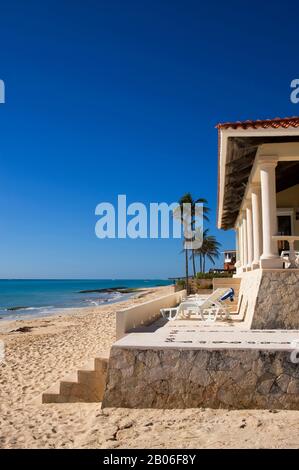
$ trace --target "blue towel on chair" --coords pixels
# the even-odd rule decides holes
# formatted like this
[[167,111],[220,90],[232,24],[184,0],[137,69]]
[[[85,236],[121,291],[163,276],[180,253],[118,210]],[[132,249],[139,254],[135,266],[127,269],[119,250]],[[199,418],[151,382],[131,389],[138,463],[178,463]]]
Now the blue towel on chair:
[[225,300],[230,299],[231,302],[234,301],[234,294],[235,296],[234,290],[233,288],[229,288],[229,289],[220,299],[220,301],[224,301]]

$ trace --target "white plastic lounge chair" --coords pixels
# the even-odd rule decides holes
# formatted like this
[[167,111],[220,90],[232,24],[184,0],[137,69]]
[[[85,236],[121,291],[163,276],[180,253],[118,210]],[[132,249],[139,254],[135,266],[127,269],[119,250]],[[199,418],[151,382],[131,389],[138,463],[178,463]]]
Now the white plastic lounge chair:
[[[290,254],[290,251],[288,250],[284,250],[283,252],[282,250],[280,257],[284,260],[285,268],[289,268],[289,267],[291,263],[289,258]],[[295,265],[299,267],[299,251],[295,251]]]
[[[176,320],[179,313],[181,318],[189,318],[191,314],[200,315],[199,309],[199,305],[203,302],[205,298],[196,294],[182,299],[182,303],[178,307],[168,308],[164,308],[160,310],[162,317],[168,320]],[[205,319],[202,317],[203,321]]]
[[[193,294],[195,295],[189,295],[188,297],[184,297],[183,296],[182,301],[186,306],[186,302],[191,305],[190,306],[190,313],[194,311],[195,308],[197,314],[198,312],[198,302],[202,303],[205,298],[206,297],[198,294]],[[179,309],[179,307],[173,307],[171,308],[164,308],[160,310],[162,317],[168,320],[176,319],[175,318]],[[196,302],[196,305],[194,305],[194,302]]]
[[202,300],[206,298],[206,295],[193,294],[195,295],[190,295],[182,299],[182,301],[195,301],[193,300],[197,301]]
[[179,305],[177,315],[175,319],[187,319],[191,317],[192,315],[195,316],[200,316],[202,320],[206,320],[205,319],[202,313],[201,314],[200,306],[204,303],[205,299],[186,299],[188,300],[184,301]]
[[228,307],[224,302],[229,298],[232,302],[234,298],[234,292],[233,288],[218,288],[206,298],[192,299],[184,301],[176,308],[161,309],[161,313],[163,317],[169,320],[188,319],[192,316],[199,317],[204,321],[216,321],[217,318],[230,318]]
[[[210,295],[200,302],[198,302],[198,314],[202,319],[210,321],[216,321],[217,318],[223,319],[223,317],[227,319],[230,317],[229,312],[228,306],[224,302],[229,298],[232,302],[234,298],[234,290],[231,288],[218,288]],[[182,314],[182,318],[186,318],[186,314]],[[184,309],[184,305],[181,304],[180,308]],[[180,316],[180,310],[179,310],[177,318]],[[194,311],[195,316],[197,311]]]
[[169,320],[174,320],[178,312],[178,307],[174,308],[166,308],[160,309],[160,312],[163,318]]

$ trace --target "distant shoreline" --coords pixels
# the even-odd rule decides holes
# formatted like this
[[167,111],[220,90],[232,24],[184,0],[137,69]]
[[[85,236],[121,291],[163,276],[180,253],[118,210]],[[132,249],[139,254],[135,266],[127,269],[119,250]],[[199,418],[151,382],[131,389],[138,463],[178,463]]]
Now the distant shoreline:
[[141,290],[156,287],[171,285],[171,282],[167,280],[114,280],[109,279],[103,280],[83,280],[10,280],[0,281],[0,321],[23,319],[54,315],[59,311],[72,308],[78,308],[97,307],[102,305],[111,304],[129,299],[133,295]]
[[11,325],[20,325],[21,327],[24,325],[37,325],[41,322],[45,321],[58,321],[64,318],[76,317],[82,315],[87,315],[92,312],[92,313],[99,312],[99,315],[107,309],[113,309],[114,304],[121,304],[125,306],[130,302],[134,303],[139,303],[143,302],[142,297],[155,296],[167,289],[173,287],[170,285],[168,286],[150,287],[146,289],[142,288],[137,289],[134,293],[122,295],[113,301],[108,302],[98,305],[79,307],[74,307],[56,308],[45,314],[41,310],[38,314],[32,315],[22,315],[11,317],[9,316],[0,318],[0,335],[4,333]]
[[[23,321],[30,320],[39,320],[43,318],[47,318],[54,317],[58,315],[66,315],[71,314],[78,310],[87,311],[93,308],[99,308],[127,301],[131,298],[138,297],[138,293],[140,293],[146,289],[141,288],[135,290],[135,292],[120,295],[120,296],[114,299],[108,300],[104,300],[101,304],[97,305],[88,305],[77,307],[78,306],[62,307],[57,307],[47,310],[47,307],[37,307],[35,310],[33,307],[12,307],[11,309],[7,309],[8,313],[0,316],[0,325],[6,322]],[[31,311],[32,312],[34,309],[35,313],[20,313],[20,311]],[[153,287],[147,288],[147,292],[155,288]]]

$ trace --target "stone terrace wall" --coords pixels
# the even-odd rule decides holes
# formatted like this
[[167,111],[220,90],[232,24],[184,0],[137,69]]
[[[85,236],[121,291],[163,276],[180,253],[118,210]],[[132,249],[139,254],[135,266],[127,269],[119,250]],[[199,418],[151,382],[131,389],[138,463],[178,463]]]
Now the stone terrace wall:
[[255,329],[299,329],[299,270],[264,270],[259,269],[242,274],[239,295],[239,312],[240,318],[244,318],[246,328]]
[[240,317],[244,318],[246,327],[249,328],[251,327],[252,320],[255,310],[256,304],[256,300],[258,295],[262,274],[262,270],[258,269],[256,270],[241,274],[242,275],[239,292],[238,302],[238,306]]
[[299,270],[283,270],[271,271],[263,270],[254,310],[254,314],[251,326],[252,329],[298,329],[299,325]]
[[200,407],[225,408],[260,408],[299,409],[299,365],[290,362],[290,353],[286,351],[261,351],[252,349],[242,350],[189,350],[185,349],[141,350],[112,347],[110,359],[106,389],[102,407],[155,408],[177,408]]

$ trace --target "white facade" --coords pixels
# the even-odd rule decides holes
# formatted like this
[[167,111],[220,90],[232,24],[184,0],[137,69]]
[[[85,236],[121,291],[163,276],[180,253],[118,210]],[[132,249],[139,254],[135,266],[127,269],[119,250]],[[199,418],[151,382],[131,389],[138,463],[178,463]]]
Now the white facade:
[[[223,219],[225,188],[227,184],[227,161],[228,143],[231,139],[240,137],[244,138],[261,137],[270,142],[257,145],[257,150],[249,171],[246,186],[242,200],[239,205],[239,212],[235,218],[233,227],[236,231],[237,263],[237,274],[259,268],[268,269],[283,269],[283,260],[279,253],[278,246],[278,237],[281,242],[286,241],[290,244],[290,251],[294,246],[293,241],[299,239],[298,227],[294,222],[298,218],[299,208],[294,207],[294,198],[299,198],[299,187],[293,186],[293,192],[289,192],[289,199],[284,200],[285,207],[277,207],[276,173],[278,162],[299,162],[299,127],[257,128],[234,129],[228,128],[221,128],[220,124],[219,175],[218,228],[232,228],[224,226]],[[282,214],[290,215],[290,232],[288,236],[278,233],[277,217]],[[276,136],[285,141],[275,142]],[[294,141],[294,136],[298,136],[298,142]],[[238,184],[238,176],[236,175],[236,184]],[[279,175],[283,179],[283,172]],[[290,137],[290,143],[286,140]]]

